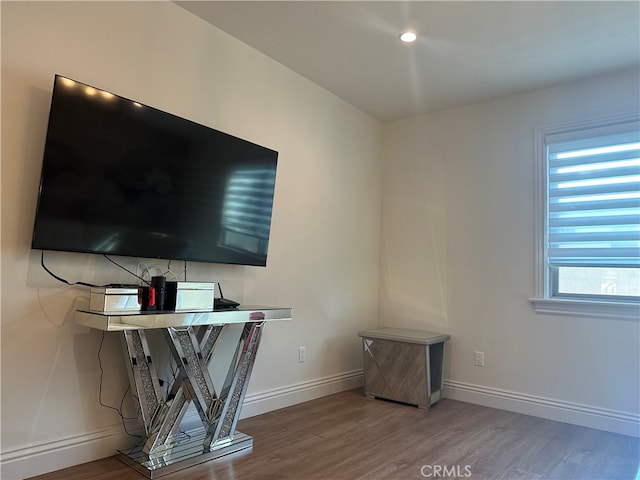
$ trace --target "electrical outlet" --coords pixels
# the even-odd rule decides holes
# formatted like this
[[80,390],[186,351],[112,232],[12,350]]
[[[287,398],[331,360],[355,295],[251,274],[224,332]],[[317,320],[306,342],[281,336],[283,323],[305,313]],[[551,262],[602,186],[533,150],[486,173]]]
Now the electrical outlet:
[[299,357],[298,361],[301,363],[306,361],[306,348],[305,346],[301,346],[300,348],[299,346]]
[[484,352],[479,351],[475,351],[475,355],[474,364],[476,366],[483,367],[485,366],[484,359]]

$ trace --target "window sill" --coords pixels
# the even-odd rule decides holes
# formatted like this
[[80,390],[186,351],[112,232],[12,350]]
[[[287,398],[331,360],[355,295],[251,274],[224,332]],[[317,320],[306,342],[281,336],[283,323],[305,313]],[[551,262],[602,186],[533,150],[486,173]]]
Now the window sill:
[[579,316],[631,320],[640,320],[640,307],[639,303],[627,302],[588,301],[582,300],[531,298],[529,300],[536,313]]

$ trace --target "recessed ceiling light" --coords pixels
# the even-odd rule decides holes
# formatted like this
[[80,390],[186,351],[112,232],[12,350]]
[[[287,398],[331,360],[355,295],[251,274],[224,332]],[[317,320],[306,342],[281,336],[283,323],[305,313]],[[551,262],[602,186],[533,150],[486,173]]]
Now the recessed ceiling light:
[[416,41],[417,37],[416,33],[412,31],[406,31],[399,36],[400,40],[406,43],[411,43],[415,41]]

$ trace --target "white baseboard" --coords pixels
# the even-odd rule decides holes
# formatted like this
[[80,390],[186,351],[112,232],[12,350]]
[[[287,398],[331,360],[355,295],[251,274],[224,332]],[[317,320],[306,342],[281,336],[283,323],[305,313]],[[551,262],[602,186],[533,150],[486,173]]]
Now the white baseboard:
[[[118,450],[135,445],[138,441],[124,434],[121,424],[117,424],[98,431],[0,452],[0,479],[5,480],[18,480],[58,470],[114,455]],[[244,401],[240,418],[245,418],[346,390],[363,386],[363,370],[356,370],[350,372],[329,376],[284,387],[247,395]],[[193,425],[200,425],[200,420],[194,409],[189,409],[182,424],[188,429]]]
[[444,380],[444,395],[452,399],[515,412],[544,418],[636,437],[640,437],[640,415],[606,409],[553,399],[493,388],[450,380]]
[[[583,426],[636,437],[640,436],[640,416],[633,414],[604,409],[563,401],[449,380],[444,380],[444,396],[452,399]],[[117,450],[133,445],[136,441],[123,433],[121,425],[117,424],[96,432],[66,438],[2,452],[0,456],[0,479],[5,480],[19,480],[113,455]],[[241,417],[246,418],[350,389],[361,387],[363,383],[363,370],[355,370],[350,372],[324,377],[279,388],[247,395],[243,404]],[[188,412],[184,422],[186,429],[192,424],[200,424],[196,412]]]
[[[320,378],[287,386],[246,395],[242,407],[240,418],[246,418],[329,395],[363,386],[364,382],[363,369],[352,371]],[[200,424],[200,420],[195,410],[191,409],[186,414],[182,424],[188,429]]]
[[344,373],[325,377],[280,388],[246,395],[244,401],[240,418],[246,418],[307,401],[363,386],[364,382],[364,370],[360,369]]
[[98,431],[36,444],[26,447],[3,451],[0,455],[0,479],[5,480],[19,480],[99,459],[113,455],[120,449],[135,445],[138,440],[123,433],[122,424],[119,423]]

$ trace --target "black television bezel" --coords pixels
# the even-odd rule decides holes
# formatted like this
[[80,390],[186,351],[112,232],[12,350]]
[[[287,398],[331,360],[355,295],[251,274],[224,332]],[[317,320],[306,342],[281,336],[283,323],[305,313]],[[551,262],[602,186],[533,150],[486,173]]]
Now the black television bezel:
[[275,178],[277,172],[278,158],[278,152],[272,149],[185,118],[109,91],[71,78],[65,75],[55,74],[54,79],[45,140],[45,146],[42,161],[40,179],[38,187],[37,202],[33,225],[31,248],[35,250],[118,256],[140,258],[187,261],[203,263],[267,267],[268,247],[272,233],[271,229],[273,221],[273,205],[275,201],[275,179],[271,199],[271,210],[269,224],[269,234],[267,238],[267,247],[263,256],[255,256],[256,261],[250,261],[248,255],[241,261],[228,261],[223,258],[212,255],[206,258],[187,256],[180,256],[150,255],[143,251],[132,253],[124,253],[117,251],[101,251],[97,249],[81,248],[53,248],[36,237],[36,229],[41,208],[42,194],[49,139],[49,134],[53,120],[53,107],[57,88],[60,88],[60,82],[68,80],[84,87],[94,89],[98,92],[104,92],[126,102],[146,108],[172,119],[181,122],[182,126],[191,126],[195,128],[203,128],[237,141],[261,149],[265,152],[269,152],[273,157],[273,173]]

